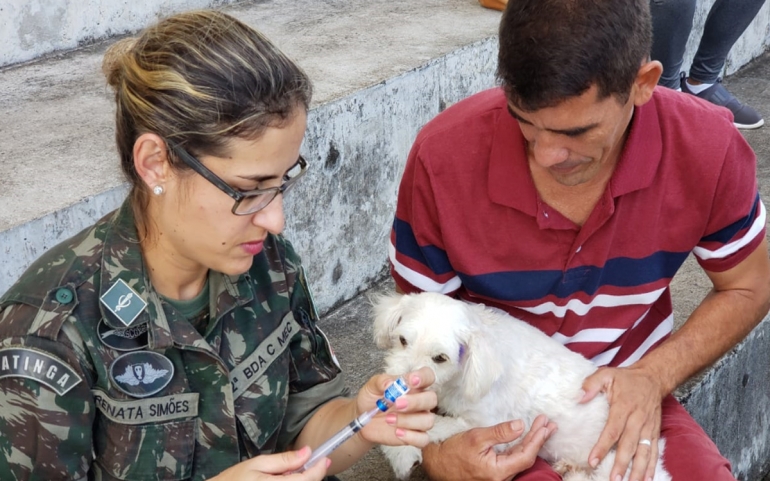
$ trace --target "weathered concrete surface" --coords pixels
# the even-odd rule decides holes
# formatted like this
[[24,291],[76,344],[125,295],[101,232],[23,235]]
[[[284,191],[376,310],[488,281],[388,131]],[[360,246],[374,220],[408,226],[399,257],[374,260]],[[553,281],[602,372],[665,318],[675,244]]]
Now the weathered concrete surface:
[[770,471],[770,447],[768,437],[770,425],[770,389],[770,320],[766,319],[734,352],[724,358],[688,393],[681,400],[692,414],[720,448],[721,452],[731,460],[734,474],[741,480],[757,480]]
[[[724,70],[725,75],[730,75],[734,73],[741,67],[753,59],[762,54],[770,43],[770,5],[766,1],[755,18],[740,38],[736,41],[727,58]],[[702,0],[697,3],[692,32],[686,50],[684,66],[688,66],[691,62],[698,45],[709,10],[716,0]]]
[[[221,6],[238,2],[238,0],[141,0],[129,2],[121,0],[4,0],[0,5],[0,45],[5,46],[0,52],[0,67],[33,59],[52,52],[70,49],[109,37],[134,32],[158,18],[180,11],[201,8]],[[770,22],[770,7],[765,5],[753,23],[739,41],[729,56],[726,71],[728,75],[738,68],[761,53],[768,42],[768,26]],[[693,53],[709,8],[716,0],[699,0],[694,26],[694,34],[687,51]],[[340,1],[314,1],[320,9],[331,5],[342,5]],[[245,0],[241,4],[269,4],[270,0]],[[346,21],[353,21],[357,16],[353,15]],[[354,2],[343,2],[349,5]]]
[[[303,153],[312,161],[311,172],[286,200],[290,236],[309,265],[322,311],[363,289],[384,264],[387,229],[391,221],[397,179],[416,131],[443,106],[494,84],[498,12],[479,8],[475,0],[429,0],[418,4],[404,0],[376,0],[358,4],[301,0],[239,6],[226,10],[263,31],[302,66],[315,82],[316,94]],[[114,148],[111,94],[98,69],[106,45],[97,45],[53,59],[0,72],[0,176],[0,292],[4,292],[34,258],[117,206],[121,199],[113,193],[123,185]]]
[[37,58],[50,52],[70,49],[102,39],[135,31],[157,19],[180,11],[222,5],[238,0],[137,0],[128,2],[123,0],[3,0],[0,4],[0,46],[0,67]]
[[320,308],[325,309],[352,296],[369,286],[386,263],[389,234],[395,208],[397,187],[409,149],[419,128],[438,113],[442,107],[493,85],[497,43],[491,39],[468,46],[394,79],[317,108],[311,113],[305,144],[313,166],[312,177],[301,183],[286,200],[288,221],[287,234],[310,261],[307,265],[308,278],[312,280]]

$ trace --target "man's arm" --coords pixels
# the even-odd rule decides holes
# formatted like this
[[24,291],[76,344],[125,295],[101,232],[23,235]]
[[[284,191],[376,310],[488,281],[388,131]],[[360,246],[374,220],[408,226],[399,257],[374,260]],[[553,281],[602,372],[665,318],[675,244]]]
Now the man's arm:
[[[589,458],[593,462],[603,458],[616,442],[618,443],[615,463],[611,479],[625,472],[632,458],[634,462],[630,479],[646,479],[652,476],[658,455],[656,441],[659,437],[661,420],[660,407],[661,400],[687,379],[712,364],[747,336],[767,313],[770,306],[770,264],[767,239],[763,239],[757,248],[735,267],[722,272],[706,272],[714,287],[680,329],[657,348],[628,368],[603,368],[586,380],[584,386],[586,402],[603,390],[611,403],[608,422]],[[651,447],[639,446],[640,439],[652,439]]]

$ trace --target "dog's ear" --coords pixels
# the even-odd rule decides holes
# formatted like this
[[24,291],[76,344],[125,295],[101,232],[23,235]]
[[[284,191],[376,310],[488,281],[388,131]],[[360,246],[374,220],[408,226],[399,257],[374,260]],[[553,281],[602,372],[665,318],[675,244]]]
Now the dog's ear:
[[463,372],[463,393],[466,400],[475,401],[480,399],[489,393],[495,381],[503,375],[503,366],[496,353],[486,341],[483,331],[484,327],[478,317],[483,311],[483,306],[474,306],[466,305],[470,328],[463,336],[461,347]]
[[373,331],[375,344],[381,349],[387,349],[392,347],[391,336],[393,331],[400,321],[403,309],[401,303],[404,296],[402,294],[384,294],[369,299],[372,304],[374,316]]

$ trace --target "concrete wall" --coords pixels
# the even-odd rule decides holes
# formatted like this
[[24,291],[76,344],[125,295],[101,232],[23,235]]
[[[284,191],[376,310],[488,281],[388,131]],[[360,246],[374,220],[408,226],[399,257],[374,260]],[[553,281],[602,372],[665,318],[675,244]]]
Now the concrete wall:
[[307,160],[318,167],[309,172],[309,179],[303,180],[287,198],[287,235],[308,260],[308,276],[313,286],[319,309],[324,310],[368,288],[386,265],[389,234],[395,208],[397,188],[409,150],[419,129],[446,106],[495,84],[497,42],[495,38],[488,38],[432,61],[422,67],[334,102],[320,106],[310,112],[304,150],[312,157]]
[[33,59],[54,51],[70,49],[104,38],[137,31],[158,18],[180,11],[234,3],[238,0],[31,0],[0,0],[0,46],[0,67]]
[[[0,45],[4,45],[0,52],[0,67],[30,60],[55,51],[71,49],[104,38],[137,31],[156,19],[179,11],[238,3],[262,3],[269,0],[98,0],[0,0]],[[729,75],[762,52],[770,43],[770,4],[765,4],[753,22],[734,47],[727,60],[725,73]],[[689,64],[695,51],[709,9],[715,0],[698,0],[693,29],[685,59],[685,66]]]
[[[740,38],[736,42],[727,57],[723,75],[729,75],[735,72],[741,67],[764,52],[770,43],[770,3],[765,2],[755,18]],[[688,41],[684,62],[685,67],[689,66],[697,49],[708,13],[715,0],[698,0],[698,5],[694,16],[692,32]]]
[[758,481],[770,471],[770,392],[768,388],[770,382],[770,317],[767,317],[734,351],[722,358],[689,393],[680,399],[687,409],[715,442],[723,455],[731,461],[734,475],[741,481]]

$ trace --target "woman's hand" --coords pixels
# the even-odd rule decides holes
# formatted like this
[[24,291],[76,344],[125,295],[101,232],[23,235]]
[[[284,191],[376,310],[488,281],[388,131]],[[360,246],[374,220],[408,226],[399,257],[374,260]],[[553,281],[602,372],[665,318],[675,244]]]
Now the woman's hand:
[[212,481],[258,481],[279,478],[286,481],[320,481],[325,477],[330,461],[326,458],[322,458],[307,470],[301,473],[288,474],[302,467],[309,459],[311,455],[310,447],[304,447],[299,450],[267,455],[261,455],[235,465],[216,476]]
[[[428,444],[429,440],[426,432],[433,427],[435,415],[430,411],[437,406],[437,397],[435,392],[426,390],[435,380],[434,372],[429,368],[425,367],[417,371],[402,376],[406,381],[410,389],[408,393],[398,398],[386,413],[377,415],[360,433],[365,440],[374,443],[394,446],[411,445],[422,448]],[[383,374],[372,377],[362,388],[357,395],[356,402],[357,416],[374,408],[378,399],[382,398],[385,391],[398,377]]]

